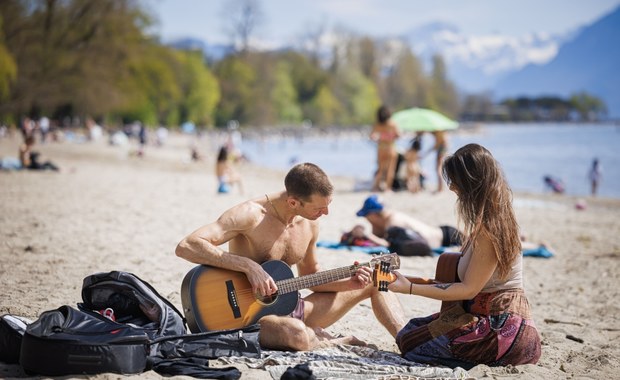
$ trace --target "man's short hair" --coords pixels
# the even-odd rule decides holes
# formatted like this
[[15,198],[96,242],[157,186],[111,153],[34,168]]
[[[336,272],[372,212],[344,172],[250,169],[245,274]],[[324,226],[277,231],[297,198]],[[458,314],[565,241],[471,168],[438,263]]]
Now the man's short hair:
[[316,165],[311,163],[301,163],[293,167],[287,174],[284,181],[286,190],[289,196],[295,197],[303,201],[310,201],[311,196],[317,194],[323,197],[331,196],[333,192],[333,187],[328,177],[324,171]]

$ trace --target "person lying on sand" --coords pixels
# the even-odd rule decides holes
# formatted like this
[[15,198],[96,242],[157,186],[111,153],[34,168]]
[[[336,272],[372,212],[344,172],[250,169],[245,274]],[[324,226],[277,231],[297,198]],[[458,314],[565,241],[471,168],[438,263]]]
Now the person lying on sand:
[[[278,193],[267,194],[263,197],[246,201],[227,210],[214,222],[201,227],[184,238],[176,247],[176,255],[194,263],[218,267],[245,273],[254,293],[265,295],[275,294],[278,290],[274,280],[259,264],[269,260],[280,260],[290,265],[296,265],[299,276],[311,274],[319,272],[319,265],[315,252],[319,229],[318,218],[329,213],[329,205],[332,200],[333,187],[324,171],[310,162],[293,166],[284,179],[285,190]],[[402,307],[394,293],[380,292],[371,285],[372,269],[361,266],[352,277],[313,287],[310,295],[299,299],[296,309],[289,316],[267,315],[259,320],[261,330],[260,339],[261,346],[272,349],[304,351],[334,344],[366,345],[354,336],[334,337],[322,330],[337,321],[362,300],[370,299],[375,315],[393,337],[405,323]],[[228,252],[219,247],[228,242]]]
[[[462,241],[462,233],[452,226],[432,226],[399,211],[388,208],[377,195],[371,195],[365,200],[361,209],[357,212],[357,216],[365,217],[372,226],[372,233],[369,237],[376,241],[377,237],[385,241],[392,251],[404,256],[417,256],[432,255],[432,249],[442,247],[449,247],[460,246]],[[404,244],[405,240],[409,243]]]

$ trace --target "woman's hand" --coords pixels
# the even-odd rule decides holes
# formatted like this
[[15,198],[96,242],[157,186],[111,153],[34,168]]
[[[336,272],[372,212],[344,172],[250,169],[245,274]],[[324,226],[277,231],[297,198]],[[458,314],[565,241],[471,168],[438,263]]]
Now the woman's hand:
[[392,274],[397,278],[393,282],[389,284],[388,289],[394,292],[402,293],[406,294],[410,294],[411,282],[403,275],[397,271],[393,271]]

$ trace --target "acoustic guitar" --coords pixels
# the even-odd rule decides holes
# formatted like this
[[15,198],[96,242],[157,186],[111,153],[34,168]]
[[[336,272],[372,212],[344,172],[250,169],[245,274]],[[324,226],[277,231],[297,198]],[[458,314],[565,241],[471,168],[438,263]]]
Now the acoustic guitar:
[[[409,281],[418,284],[435,284],[460,282],[457,271],[461,253],[446,252],[439,256],[434,279],[410,276],[405,276]],[[387,290],[388,285],[396,279],[395,275],[391,271],[388,267],[384,267],[381,263],[376,263],[373,273],[373,284],[380,290]],[[441,308],[442,311],[461,301],[443,301]]]
[[291,267],[280,260],[270,260],[260,266],[275,280],[278,290],[275,294],[265,297],[254,293],[244,273],[203,265],[196,266],[186,274],[182,284],[181,296],[184,313],[190,330],[195,333],[219,330],[240,328],[253,324],[265,315],[288,315],[296,308],[300,290],[351,277],[362,266],[372,267],[379,263],[384,263],[382,268],[385,274],[400,267],[400,258],[395,254],[384,254],[375,257],[369,262],[320,272],[295,278]]

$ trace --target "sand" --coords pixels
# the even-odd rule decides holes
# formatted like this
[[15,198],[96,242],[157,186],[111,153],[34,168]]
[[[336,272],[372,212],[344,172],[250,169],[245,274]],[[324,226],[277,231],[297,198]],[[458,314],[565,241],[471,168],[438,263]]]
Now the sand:
[[[215,219],[221,212],[247,198],[283,189],[283,173],[246,164],[239,167],[244,179],[245,194],[240,194],[235,188],[230,194],[218,195],[214,173],[214,141],[206,137],[196,143],[206,158],[201,162],[189,162],[190,138],[172,135],[164,147],[148,146],[143,158],[133,155],[134,146],[122,147],[108,145],[106,141],[49,143],[37,146],[43,157],[52,160],[62,168],[61,172],[0,172],[0,314],[10,313],[36,319],[42,311],[79,303],[82,279],[92,273],[119,270],[132,272],[147,281],[179,308],[181,280],[194,265],[174,256],[174,250],[180,239],[200,226]],[[620,334],[618,285],[620,246],[620,200],[585,198],[587,209],[575,209],[576,198],[546,194],[515,194],[515,210],[522,229],[531,241],[544,241],[554,248],[556,256],[550,259],[524,258],[525,286],[543,342],[542,357],[537,365],[492,368],[480,365],[469,371],[471,375],[480,378],[619,378]],[[334,177],[335,195],[328,215],[321,218],[321,240],[335,241],[347,229],[365,220],[354,216],[368,192],[353,192],[353,179]],[[453,194],[446,191],[440,194],[402,192],[383,195],[388,204],[432,224],[456,224]],[[376,320],[368,302],[364,302],[327,330],[335,334],[352,334],[384,350],[397,351],[394,341]],[[345,266],[355,261],[368,261],[369,255],[321,248],[317,250],[325,269]],[[431,314],[439,308],[439,302],[418,297],[399,295],[409,317]],[[401,259],[401,272],[429,277],[433,275],[437,258],[413,258]],[[16,156],[18,138],[0,138],[0,157]],[[0,364],[0,377],[23,377],[19,366]],[[269,379],[267,371],[243,369],[246,379]],[[153,371],[130,377],[159,378]],[[104,373],[96,378],[118,378]]]

